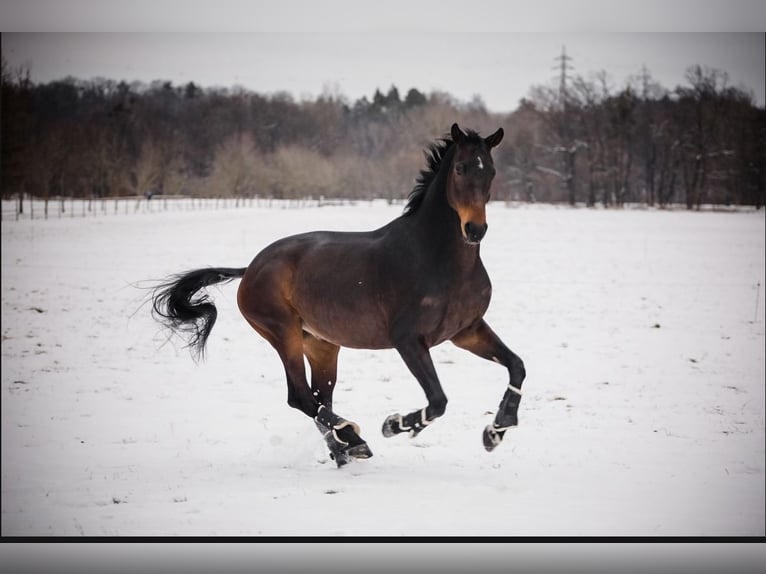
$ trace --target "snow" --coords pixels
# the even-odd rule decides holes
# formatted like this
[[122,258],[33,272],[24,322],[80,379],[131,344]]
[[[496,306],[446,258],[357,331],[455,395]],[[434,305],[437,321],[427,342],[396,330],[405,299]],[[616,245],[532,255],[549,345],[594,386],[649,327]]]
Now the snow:
[[493,283],[493,300],[485,319],[524,361],[527,371],[519,423],[492,454],[482,448],[481,435],[508,384],[506,370],[446,343],[431,351],[449,401],[446,414],[414,438],[381,436],[381,424],[388,415],[425,407],[424,394],[394,351],[341,350],[335,412],[357,423],[375,456],[337,469],[312,421],[287,405],[283,368],[272,348],[245,323],[235,305],[237,282],[210,290],[220,313],[208,344],[207,360],[199,365],[151,319],[143,287],[172,273],[205,266],[244,267],[260,249],[279,237],[312,229],[373,229],[401,214],[401,207],[377,203],[302,209],[271,207],[119,214],[2,222],[2,535],[230,535],[691,536],[764,536],[765,377],[764,213],[570,209],[545,206],[490,205],[482,255]]

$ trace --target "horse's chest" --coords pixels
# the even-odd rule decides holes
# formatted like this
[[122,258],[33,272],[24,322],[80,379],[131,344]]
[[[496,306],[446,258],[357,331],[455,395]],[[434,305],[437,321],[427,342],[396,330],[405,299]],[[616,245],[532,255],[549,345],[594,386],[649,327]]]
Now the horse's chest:
[[480,277],[476,280],[452,286],[439,295],[433,294],[425,295],[420,302],[420,306],[423,313],[425,331],[424,335],[430,346],[436,345],[451,338],[483,316],[487,309],[491,298],[491,285],[487,277]]

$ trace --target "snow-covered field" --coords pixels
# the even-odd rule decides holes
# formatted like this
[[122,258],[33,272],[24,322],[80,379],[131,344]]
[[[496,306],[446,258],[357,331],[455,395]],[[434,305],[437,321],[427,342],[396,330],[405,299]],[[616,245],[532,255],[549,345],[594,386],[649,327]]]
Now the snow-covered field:
[[371,229],[401,214],[401,206],[368,204],[304,209],[251,208],[2,222],[2,535],[744,535],[764,536],[765,212],[728,213],[639,210],[611,211],[491,204],[488,214],[490,228],[481,250],[495,290],[486,320],[525,361],[527,371],[519,425],[492,454],[484,451],[480,437],[507,385],[507,371],[445,343],[431,351],[450,402],[446,414],[413,440],[402,435],[385,440],[379,429],[385,416],[425,406],[423,393],[394,351],[341,350],[335,411],[358,423],[375,456],[337,470],[311,420],[287,406],[283,369],[273,349],[244,322],[235,305],[236,282],[211,291],[220,312],[204,362],[197,366],[178,342],[170,341],[151,318],[142,287],[171,273],[206,266],[246,266],[258,250],[281,236],[312,229]]

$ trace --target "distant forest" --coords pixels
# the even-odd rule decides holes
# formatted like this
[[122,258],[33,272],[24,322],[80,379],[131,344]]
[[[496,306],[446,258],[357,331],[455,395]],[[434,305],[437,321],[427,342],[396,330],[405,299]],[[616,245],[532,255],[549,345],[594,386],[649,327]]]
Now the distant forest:
[[502,125],[507,137],[494,153],[497,173],[493,188],[493,199],[613,206],[636,202],[656,207],[682,203],[691,210],[703,204],[763,206],[766,196],[766,113],[745,90],[729,86],[725,71],[689,66],[682,85],[670,90],[656,84],[646,70],[616,90],[605,72],[568,78],[547,86],[534,86],[511,114],[490,113],[479,97],[466,104],[445,93],[423,93],[414,88],[402,94],[395,85],[353,102],[338,94],[325,94],[312,101],[296,101],[289,93],[261,94],[240,88],[202,88],[196,84],[176,85],[162,80],[148,84],[69,78],[39,85],[30,81],[29,70],[13,70],[2,60],[1,197],[111,197],[155,194],[219,197],[326,198],[399,200],[407,197],[424,162],[423,148],[446,133],[453,121],[487,135]]

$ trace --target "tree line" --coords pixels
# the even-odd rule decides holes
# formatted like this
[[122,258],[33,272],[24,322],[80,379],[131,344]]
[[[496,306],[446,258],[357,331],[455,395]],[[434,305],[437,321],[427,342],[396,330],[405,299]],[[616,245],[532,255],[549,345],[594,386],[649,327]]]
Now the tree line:
[[670,91],[654,83],[647,73],[615,90],[605,72],[571,79],[565,86],[534,86],[511,114],[490,113],[478,96],[466,104],[443,92],[422,93],[413,87],[402,96],[396,86],[350,102],[342,94],[326,93],[313,100],[297,101],[288,93],[262,94],[241,88],[203,88],[191,82],[180,86],[161,80],[150,84],[68,78],[38,85],[30,80],[29,70],[12,70],[2,61],[1,185],[3,198],[27,196],[96,198],[151,194],[228,197],[405,199],[424,164],[422,149],[443,134],[454,121],[485,134],[504,126],[507,138],[494,154],[498,173],[492,190],[495,199],[614,206],[637,202],[661,206],[683,202],[689,209],[705,204],[763,206],[766,186],[766,113],[745,90],[729,86],[724,71],[690,66],[683,84]]

